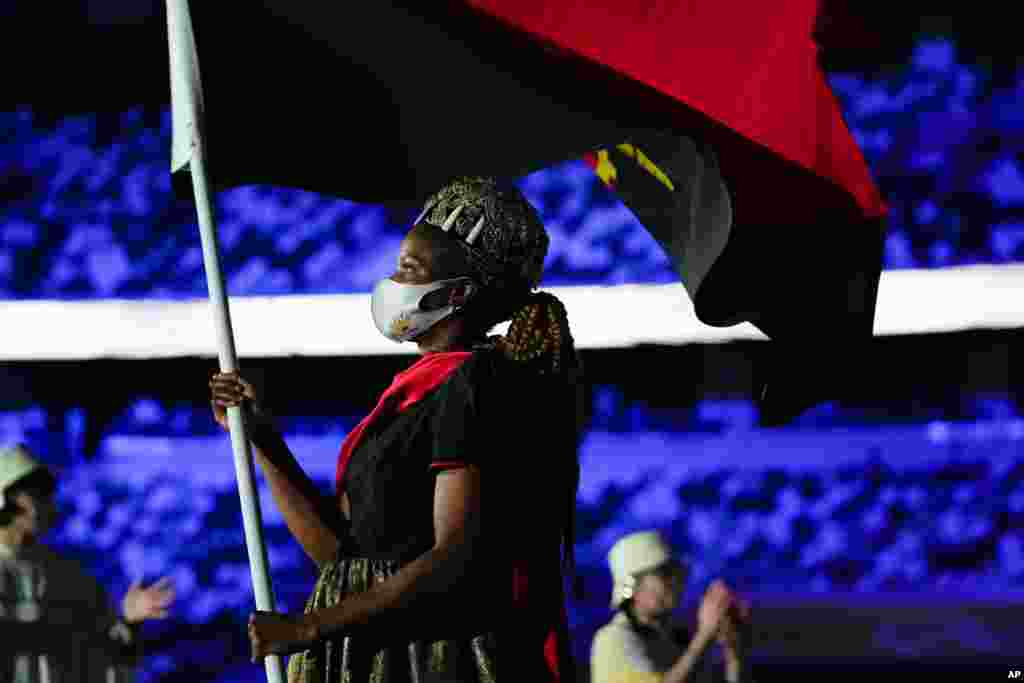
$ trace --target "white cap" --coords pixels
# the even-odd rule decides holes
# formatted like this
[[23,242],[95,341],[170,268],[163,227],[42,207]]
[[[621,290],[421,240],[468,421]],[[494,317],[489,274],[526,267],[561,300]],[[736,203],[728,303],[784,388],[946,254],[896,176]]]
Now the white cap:
[[6,506],[6,491],[8,487],[37,470],[45,468],[43,464],[35,458],[27,448],[21,445],[16,445],[12,447],[0,448],[0,510]]
[[675,559],[670,547],[658,531],[642,531],[627,535],[615,542],[608,555],[608,560],[614,582],[611,603],[612,608],[616,610],[623,601],[632,597],[635,586],[637,574],[659,567]]

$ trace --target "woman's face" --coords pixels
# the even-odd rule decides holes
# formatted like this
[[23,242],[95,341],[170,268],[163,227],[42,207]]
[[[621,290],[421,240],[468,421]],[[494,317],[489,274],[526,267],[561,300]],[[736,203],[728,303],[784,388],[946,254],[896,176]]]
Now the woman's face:
[[395,270],[390,279],[402,284],[426,284],[440,278],[435,277],[437,252],[432,240],[421,230],[413,227],[401,242]]
[[408,284],[424,284],[434,281],[468,275],[471,270],[463,253],[451,242],[451,238],[441,233],[440,229],[429,225],[421,224],[410,229],[401,243],[396,266],[397,270],[391,278],[397,282]]
[[[421,285],[466,275],[469,269],[461,253],[454,247],[447,243],[447,237],[439,233],[439,229],[431,226],[420,225],[412,228],[403,240],[400,246],[395,271],[391,276],[392,280],[401,284]],[[425,310],[432,310],[449,305],[452,292],[447,287],[430,293],[422,300],[422,305]]]
[[673,563],[652,572],[646,573],[639,577],[634,593],[633,598],[635,609],[651,617],[660,618],[669,615],[678,605],[684,591],[686,579],[686,573],[681,566]]

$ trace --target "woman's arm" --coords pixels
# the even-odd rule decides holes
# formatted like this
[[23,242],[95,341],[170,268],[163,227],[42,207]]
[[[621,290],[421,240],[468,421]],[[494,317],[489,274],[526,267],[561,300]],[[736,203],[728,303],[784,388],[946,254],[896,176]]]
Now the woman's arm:
[[214,417],[227,430],[226,407],[244,404],[248,434],[254,448],[254,459],[260,466],[268,483],[275,502],[292,534],[312,560],[319,565],[333,561],[340,545],[340,531],[347,524],[333,500],[324,496],[299,465],[270,418],[260,407],[254,387],[234,373],[214,375],[210,383],[213,399]]
[[[391,634],[405,632],[428,620],[437,633],[464,625],[465,611],[459,608],[469,601],[453,593],[461,581],[472,572],[473,553],[480,539],[480,472],[475,466],[442,471],[436,478],[434,508],[435,543],[432,548],[388,579],[364,592],[347,596],[339,605],[309,613],[294,619],[270,613],[254,613],[249,627],[254,659],[271,654],[285,654],[307,648],[311,643],[323,638],[368,631]],[[451,595],[450,610],[436,610],[436,603],[420,599],[444,594]]]
[[723,621],[733,601],[733,597],[724,582],[717,580],[708,589],[698,610],[698,624],[697,633],[688,645],[685,652],[665,675],[664,683],[681,683],[694,680],[701,659],[718,635]]
[[722,649],[725,666],[725,680],[729,683],[740,683],[751,680],[748,659],[748,655],[751,636],[750,614],[749,607],[746,603],[741,603],[736,611],[732,612],[723,620],[718,639]]
[[[331,636],[342,631],[348,633],[366,628],[388,628],[399,620],[417,623],[419,615],[414,613],[421,597],[450,593],[467,574],[480,533],[480,472],[475,466],[443,471],[437,475],[435,487],[434,514],[435,542],[433,548],[403,568],[392,577],[365,592],[349,596],[338,606],[309,614],[309,620],[316,628],[318,638]],[[445,628],[436,621],[447,616],[431,611],[430,618],[438,627]],[[454,621],[459,618],[454,608],[450,614]]]
[[690,642],[685,652],[665,675],[663,683],[683,683],[693,680],[692,676],[697,672],[700,661],[715,638],[715,633],[700,629]]
[[269,485],[273,499],[281,512],[290,531],[310,558],[319,566],[335,560],[341,542],[340,533],[347,524],[334,501],[323,495],[298,464],[282,436],[271,427],[252,430],[260,437],[259,441],[253,441],[255,460],[260,466]]

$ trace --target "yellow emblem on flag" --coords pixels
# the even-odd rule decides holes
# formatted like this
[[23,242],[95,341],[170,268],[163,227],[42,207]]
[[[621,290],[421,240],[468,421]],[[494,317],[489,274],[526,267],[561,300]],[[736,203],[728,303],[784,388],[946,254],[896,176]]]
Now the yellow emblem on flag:
[[[638,148],[630,144],[619,144],[615,149],[635,162],[668,189],[673,192],[675,188],[670,178],[646,155]],[[595,172],[606,186],[614,188],[618,179],[618,171],[610,156],[609,149],[600,149],[590,159]]]
[[625,155],[635,160],[640,166],[654,177],[671,191],[674,191],[674,185],[668,176],[655,164],[638,148],[630,144],[619,144],[616,148]]

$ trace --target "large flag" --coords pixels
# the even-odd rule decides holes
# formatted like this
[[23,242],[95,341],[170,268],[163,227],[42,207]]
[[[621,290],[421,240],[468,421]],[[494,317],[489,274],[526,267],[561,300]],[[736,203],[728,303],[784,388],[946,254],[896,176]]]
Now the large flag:
[[[693,300],[698,317],[710,326],[754,322],[769,337],[788,341],[804,370],[783,369],[782,383],[844,364],[851,342],[871,337],[880,265],[884,205],[819,66],[814,36],[819,9],[817,0],[796,0],[778,5],[717,0],[583,3],[566,0],[474,0],[406,6],[389,2],[352,4],[273,0],[258,4],[198,2],[192,7],[196,46],[203,74],[208,167],[215,188],[257,183],[300,188],[365,202],[415,203],[457,174],[517,176],[572,158],[586,157],[667,252]],[[798,407],[775,407],[782,417]]]

